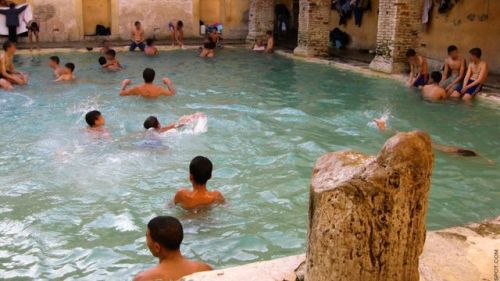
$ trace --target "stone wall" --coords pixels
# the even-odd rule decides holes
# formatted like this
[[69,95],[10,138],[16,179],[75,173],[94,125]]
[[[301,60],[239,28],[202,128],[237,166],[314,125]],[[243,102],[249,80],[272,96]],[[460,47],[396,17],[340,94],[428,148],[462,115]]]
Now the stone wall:
[[274,30],[275,14],[274,12],[275,2],[274,0],[252,0],[250,4],[249,17],[249,22],[248,24],[249,30],[247,38],[247,43],[254,43],[256,38],[265,36],[266,31],[270,30]]
[[410,48],[418,47],[419,33],[422,27],[421,22],[422,0],[380,0],[379,7],[378,28],[376,48],[376,56],[369,67],[373,70],[389,73],[402,72],[406,67],[406,60],[405,53]]
[[40,32],[40,40],[48,42],[53,41],[73,41],[80,40],[80,28],[79,23],[76,19],[78,18],[77,12],[78,10],[75,1],[47,0],[33,0],[32,3],[35,17],[39,20],[41,30],[44,32]]
[[305,281],[380,281],[384,280],[399,281],[419,281],[418,263],[424,245],[426,229],[425,224],[433,160],[433,155],[430,137],[425,132],[416,131],[408,133],[400,133],[388,140],[377,157],[373,157],[350,151],[331,153],[320,158],[315,165],[311,183],[309,217],[308,244]]
[[331,0],[300,0],[299,26],[298,37],[298,45],[294,52],[294,54],[301,56],[313,56],[326,54],[328,50],[328,46],[330,26]]

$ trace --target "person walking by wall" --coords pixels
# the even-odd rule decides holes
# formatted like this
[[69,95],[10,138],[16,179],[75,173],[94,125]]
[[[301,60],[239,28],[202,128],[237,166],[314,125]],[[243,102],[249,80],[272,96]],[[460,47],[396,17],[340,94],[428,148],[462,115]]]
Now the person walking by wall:
[[23,6],[17,9],[15,3],[11,3],[10,5],[9,3],[9,9],[4,10],[0,10],[0,14],[1,14],[5,15],[6,19],[6,25],[8,29],[9,33],[8,37],[10,42],[18,43],[17,42],[17,29],[20,24],[19,18],[19,14],[23,12],[28,6],[28,5]]

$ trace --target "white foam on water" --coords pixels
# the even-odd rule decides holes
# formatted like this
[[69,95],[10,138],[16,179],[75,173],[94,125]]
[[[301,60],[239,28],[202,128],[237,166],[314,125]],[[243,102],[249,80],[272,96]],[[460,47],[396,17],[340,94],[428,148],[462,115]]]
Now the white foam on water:
[[197,135],[205,133],[208,131],[208,117],[204,113],[199,112],[189,115],[183,116],[178,120],[177,124],[184,124],[184,126],[180,128],[166,132],[161,136],[165,136],[173,134],[182,135]]

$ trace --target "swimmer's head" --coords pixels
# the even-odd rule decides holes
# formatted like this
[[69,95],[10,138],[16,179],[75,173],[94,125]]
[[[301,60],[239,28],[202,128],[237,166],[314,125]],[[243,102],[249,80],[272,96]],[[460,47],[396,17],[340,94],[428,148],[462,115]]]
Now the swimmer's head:
[[48,63],[50,67],[54,68],[58,66],[59,66],[60,62],[60,58],[57,56],[51,56]]
[[155,78],[155,72],[154,70],[150,68],[146,68],[143,72],[143,76],[144,82],[149,84],[153,82]]
[[73,73],[75,69],[75,64],[70,62],[68,63],[66,63],[65,66],[65,70],[71,72],[69,73]]
[[458,155],[466,157],[475,157],[479,155],[475,152],[471,150],[463,149],[458,149],[457,152]]
[[432,82],[438,84],[440,83],[442,79],[442,75],[441,72],[435,71],[433,71],[430,76],[431,76]]
[[146,235],[147,245],[152,255],[156,257],[160,256],[162,252],[178,251],[180,247],[183,240],[183,229],[182,225],[179,220],[173,217],[167,216],[158,216],[149,221],[147,230]]
[[16,47],[15,43],[12,42],[8,40],[3,43],[3,48],[5,52],[14,53],[16,51]]
[[153,46],[154,42],[154,39],[150,38],[146,40],[146,45],[149,46]]
[[145,121],[143,125],[146,130],[153,128],[156,130],[160,129],[161,127],[161,125],[157,118],[154,116],[149,116]]
[[106,52],[105,54],[107,59],[111,60],[115,59],[116,55],[116,51],[112,49],[111,49],[107,51]]
[[213,166],[211,161],[207,158],[202,156],[196,156],[191,162],[189,167],[190,175],[190,181],[194,184],[204,185],[211,179]]
[[104,125],[105,125],[105,120],[101,113],[99,111],[95,110],[93,111],[91,111],[86,114],[85,119],[90,128],[100,127]]
[[99,62],[99,63],[101,66],[106,64],[107,62],[106,58],[102,56],[101,57],[100,56],[98,60]]

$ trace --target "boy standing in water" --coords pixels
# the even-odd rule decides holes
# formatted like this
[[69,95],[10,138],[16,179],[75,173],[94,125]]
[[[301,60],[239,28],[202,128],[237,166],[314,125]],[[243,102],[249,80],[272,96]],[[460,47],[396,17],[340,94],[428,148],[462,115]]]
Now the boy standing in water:
[[469,51],[470,55],[470,63],[462,85],[458,86],[454,92],[452,93],[451,97],[456,98],[461,98],[465,101],[469,101],[473,99],[478,92],[480,91],[488,76],[488,65],[485,61],[481,59],[482,52],[480,48],[474,48]]
[[410,65],[410,73],[407,84],[410,87],[414,87],[418,88],[426,85],[429,79],[429,72],[427,60],[422,56],[418,55],[414,49],[409,49],[406,54],[406,56]]
[[159,54],[158,48],[155,46],[154,41],[154,40],[150,38],[146,40],[146,47],[144,52],[146,56],[154,56]]
[[155,98],[163,95],[168,96],[174,96],[176,93],[173,83],[167,77],[163,78],[163,82],[167,87],[168,89],[152,84],[155,78],[155,71],[147,67],[143,72],[144,84],[127,89],[130,84],[132,80],[126,79],[122,82],[122,88],[120,91],[120,96],[138,95],[149,98]]
[[61,76],[63,74],[64,70],[64,68],[60,66],[60,58],[57,56],[51,56],[48,63],[49,67],[53,69],[54,76],[57,77]]
[[189,178],[193,186],[193,190],[182,189],[178,190],[174,198],[173,202],[175,205],[179,205],[186,210],[190,210],[208,207],[211,205],[224,203],[225,199],[221,193],[216,190],[212,191],[208,191],[206,186],[209,179],[211,179],[213,166],[211,161],[207,158],[202,156],[196,156],[191,162],[189,168],[190,177]]
[[54,80],[54,82],[67,81],[73,81],[75,78],[73,74],[75,67],[76,66],[72,63],[66,63],[64,69],[63,73],[57,78],[59,79]]
[[433,101],[446,99],[447,95],[447,94],[444,88],[442,88],[439,84],[442,78],[441,72],[435,71],[431,73],[431,83],[427,85],[423,86],[422,91],[424,98],[428,99]]
[[183,239],[183,227],[179,220],[173,217],[167,216],[159,216],[149,221],[146,233],[146,243],[152,255],[159,259],[159,263],[155,266],[147,270],[136,275],[133,281],[168,280],[178,280],[183,277],[197,272],[213,270],[208,264],[189,260],[182,256],[180,249]]

